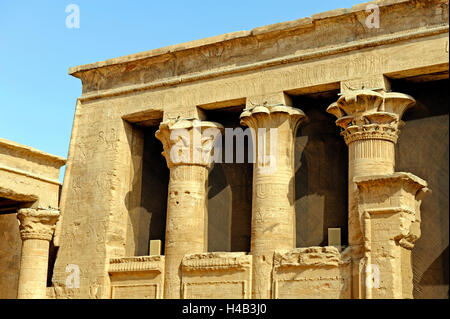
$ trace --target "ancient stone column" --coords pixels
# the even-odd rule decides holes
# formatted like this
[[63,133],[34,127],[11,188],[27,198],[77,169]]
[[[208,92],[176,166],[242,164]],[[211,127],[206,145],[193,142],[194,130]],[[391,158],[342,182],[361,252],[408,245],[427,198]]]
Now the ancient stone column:
[[180,267],[182,259],[185,254],[207,252],[207,188],[208,170],[212,162],[211,151],[217,135],[223,127],[219,124],[205,121],[189,120],[169,120],[161,123],[159,129],[156,133],[156,137],[163,143],[164,154],[170,171],[170,176],[168,194],[165,245],[165,265],[164,298],[173,299],[179,299],[181,295],[181,272]]
[[336,124],[343,129],[341,134],[349,148],[349,191],[349,203],[348,234],[349,244],[352,248],[353,260],[353,298],[364,298],[364,275],[366,267],[364,259],[365,252],[364,241],[364,221],[358,208],[359,202],[357,186],[354,181],[356,177],[393,174],[395,166],[395,155],[394,151],[397,140],[402,116],[405,111],[414,105],[415,101],[410,95],[392,92],[365,90],[345,91],[339,99],[328,107],[327,111],[337,117]]
[[59,217],[59,210],[35,209],[27,208],[25,209],[20,209],[17,216],[20,222],[19,228],[22,241],[21,262],[20,267],[17,299],[46,299],[46,289],[48,265],[49,245],[53,235],[56,223]]
[[252,129],[252,139],[257,152],[254,156],[252,210],[251,243],[251,253],[253,257],[253,280],[252,297],[263,299],[271,297],[271,277],[274,251],[280,249],[295,249],[296,238],[295,229],[294,152],[294,144],[297,127],[305,115],[301,110],[285,105],[259,105],[254,107],[245,109],[241,115],[241,124],[245,125]]

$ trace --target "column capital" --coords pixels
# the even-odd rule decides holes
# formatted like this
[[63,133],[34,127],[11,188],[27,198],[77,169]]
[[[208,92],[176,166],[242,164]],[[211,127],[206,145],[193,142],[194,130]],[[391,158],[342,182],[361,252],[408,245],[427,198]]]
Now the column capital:
[[285,117],[289,117],[294,129],[296,129],[301,120],[305,120],[306,116],[302,110],[289,106],[281,104],[276,104],[272,105],[266,104],[261,105],[251,106],[244,109],[240,116],[241,124],[242,124],[255,129],[258,128],[269,128],[278,127],[285,118]]
[[336,124],[344,130],[341,134],[344,138],[347,144],[357,140],[372,139],[378,139],[391,141],[395,143],[398,137],[398,131],[399,123],[404,112],[415,104],[415,99],[406,94],[391,92],[378,92],[370,90],[356,90],[354,91],[348,91],[342,94],[337,101],[333,103],[327,108],[327,112],[334,115],[338,118]]
[[49,209],[43,209],[39,208],[35,209],[31,208],[23,208],[18,211],[17,216],[20,222],[19,229],[21,237],[23,241],[29,239],[39,239],[49,241],[51,240],[55,229],[56,223],[60,215],[59,210]]
[[299,109],[282,104],[271,104],[266,103],[245,108],[240,116],[241,124],[249,127],[251,132],[257,156],[255,160],[255,170],[262,170],[263,174],[271,174],[275,172],[291,176],[294,166],[294,150],[296,131],[301,122],[306,119],[306,115]]
[[164,150],[162,154],[166,159],[169,168],[179,165],[193,165],[208,166],[212,164],[212,156],[211,152],[217,137],[223,129],[222,125],[218,123],[207,121],[200,121],[196,119],[191,118],[187,119],[171,119],[161,122],[158,130],[155,134],[156,138],[162,142]]

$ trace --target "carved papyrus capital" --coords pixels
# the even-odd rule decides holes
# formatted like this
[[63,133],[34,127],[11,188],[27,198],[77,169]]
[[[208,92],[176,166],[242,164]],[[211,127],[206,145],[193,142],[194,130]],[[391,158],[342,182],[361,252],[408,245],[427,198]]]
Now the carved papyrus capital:
[[56,223],[60,215],[59,210],[45,209],[39,209],[26,208],[18,210],[17,217],[20,222],[19,228],[21,237],[23,241],[29,239],[38,239],[50,241],[52,238],[55,229]]
[[218,123],[206,121],[201,121],[194,119],[170,119],[161,123],[158,130],[155,135],[162,143],[164,150],[162,154],[166,159],[169,168],[178,165],[193,165],[208,166],[212,164],[212,150],[219,134],[220,134],[224,127]]
[[334,115],[338,118],[336,124],[343,129],[341,134],[344,138],[347,144],[357,140],[370,139],[378,139],[391,141],[396,144],[398,136],[398,131],[399,123],[404,112],[415,104],[415,100],[410,96],[402,93],[390,92],[387,93],[368,90],[356,90],[354,91],[348,91],[341,95],[339,99],[327,108],[327,112]]
[[271,105],[265,104],[245,108],[240,117],[241,124],[251,128],[252,137],[256,152],[257,157],[256,164],[256,170],[262,169],[263,173],[287,170],[290,171],[293,169],[294,149],[294,140],[298,126],[306,117],[303,111],[293,107],[280,104]]
[[298,126],[306,117],[304,113],[299,109],[289,106],[279,104],[277,105],[259,105],[244,109],[240,117],[242,126],[244,125],[254,129],[263,128],[279,128],[287,120],[291,130],[294,135]]

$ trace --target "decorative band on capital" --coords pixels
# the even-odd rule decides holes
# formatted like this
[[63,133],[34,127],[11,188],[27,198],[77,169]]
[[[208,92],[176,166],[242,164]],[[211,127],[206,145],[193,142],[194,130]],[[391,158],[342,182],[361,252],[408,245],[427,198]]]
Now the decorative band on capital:
[[20,222],[19,229],[22,240],[33,239],[37,239],[50,241],[52,239],[56,224],[60,214],[58,210],[50,209],[44,209],[38,208],[36,209],[28,208],[18,210],[17,217]]
[[397,129],[395,125],[385,124],[367,124],[365,125],[359,125],[349,126],[341,132],[341,136],[343,136],[346,143],[348,145],[353,142],[359,140],[372,140],[376,139],[381,140],[386,140],[391,142],[396,143],[398,139],[399,130]]

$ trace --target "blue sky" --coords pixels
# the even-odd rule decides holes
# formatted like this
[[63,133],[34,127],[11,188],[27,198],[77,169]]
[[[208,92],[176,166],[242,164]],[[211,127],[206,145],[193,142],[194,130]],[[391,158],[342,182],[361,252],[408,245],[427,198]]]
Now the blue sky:
[[[27,1],[0,0],[0,137],[31,146],[49,153],[67,157],[76,99],[81,93],[81,81],[68,75],[69,67],[98,61],[179,43],[235,31],[248,30],[259,26],[302,18],[313,14],[338,8],[347,8],[364,0],[321,1],[279,0],[173,1],[126,1],[81,0],[63,1],[59,0]],[[80,8],[80,28],[66,28],[66,6],[73,3]]]

